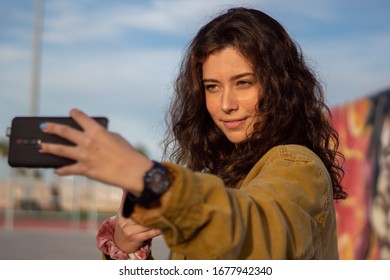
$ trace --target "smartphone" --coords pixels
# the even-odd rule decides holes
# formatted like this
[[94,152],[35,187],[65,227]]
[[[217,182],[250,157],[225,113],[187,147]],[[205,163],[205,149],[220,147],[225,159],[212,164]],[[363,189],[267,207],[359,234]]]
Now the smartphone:
[[[9,138],[9,143],[8,164],[12,167],[41,168],[56,168],[74,163],[74,161],[70,159],[48,154],[39,153],[37,146],[42,142],[57,143],[67,145],[74,145],[74,144],[61,137],[44,133],[40,128],[41,123],[51,122],[65,124],[77,129],[82,130],[82,128],[70,117],[15,117],[12,121],[12,126],[8,129],[7,134]],[[108,123],[108,119],[105,117],[93,117],[94,120],[107,129]]]

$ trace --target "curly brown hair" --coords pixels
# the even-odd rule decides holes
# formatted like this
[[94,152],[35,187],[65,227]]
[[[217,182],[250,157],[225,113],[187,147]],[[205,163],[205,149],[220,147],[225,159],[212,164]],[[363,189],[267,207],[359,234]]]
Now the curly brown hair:
[[[258,160],[269,150],[277,145],[296,144],[305,146],[313,151],[321,158],[330,174],[333,186],[333,199],[344,199],[348,196],[340,184],[344,173],[343,169],[344,157],[338,150],[338,135],[332,126],[330,120],[330,111],[325,103],[322,87],[315,74],[306,64],[300,48],[290,37],[281,24],[263,12],[253,9],[240,7],[230,9],[216,17],[200,29],[188,47],[175,83],[175,94],[170,107],[168,128],[165,143],[164,155],[170,154],[169,160],[184,165],[196,171],[208,170],[222,178],[228,187],[236,187],[245,177]],[[202,80],[202,65],[209,55],[227,47],[232,47],[238,50],[252,65],[255,73],[263,88],[263,94],[258,103],[258,111],[261,116],[260,121],[254,125],[254,132],[243,142],[237,145],[231,143],[213,122],[206,108],[204,87]]]

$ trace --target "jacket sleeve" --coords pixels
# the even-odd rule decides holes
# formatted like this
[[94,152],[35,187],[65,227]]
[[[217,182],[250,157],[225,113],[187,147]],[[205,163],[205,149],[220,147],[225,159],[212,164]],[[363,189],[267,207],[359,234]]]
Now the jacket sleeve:
[[317,258],[321,251],[321,236],[328,213],[329,205],[332,201],[330,178],[325,168],[317,158],[313,159],[311,154],[296,155],[284,148],[271,151],[256,164],[239,189],[227,189],[220,178],[211,174],[197,173],[176,165],[165,163],[173,177],[171,187],[162,198],[160,208],[147,209],[137,206],[131,218],[141,224],[162,230],[166,242],[172,251],[183,255],[190,259],[298,259]]

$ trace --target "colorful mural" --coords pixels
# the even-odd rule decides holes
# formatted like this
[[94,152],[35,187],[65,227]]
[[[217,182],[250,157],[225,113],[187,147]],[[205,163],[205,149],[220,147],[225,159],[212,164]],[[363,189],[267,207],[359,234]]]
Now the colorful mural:
[[345,176],[342,183],[349,195],[347,199],[336,203],[338,230],[338,236],[340,259],[390,259],[390,89],[375,95],[332,108],[333,124],[339,134],[340,144],[340,151],[345,155]]

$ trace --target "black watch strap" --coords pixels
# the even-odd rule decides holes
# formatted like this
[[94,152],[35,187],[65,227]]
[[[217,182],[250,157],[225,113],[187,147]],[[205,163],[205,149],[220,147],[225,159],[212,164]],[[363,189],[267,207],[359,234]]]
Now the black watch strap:
[[137,197],[127,191],[122,211],[122,215],[125,217],[129,217],[133,211],[135,204],[139,204],[146,208],[151,208],[157,206],[159,203],[159,199],[162,195],[168,189],[169,185],[169,174],[166,168],[161,164],[153,160],[153,165],[151,169],[146,172],[144,176],[144,188],[142,193],[140,197]]
[[130,217],[131,213],[133,212],[135,203],[129,198],[130,193],[128,192],[126,192],[126,196],[123,205],[122,212],[122,216],[126,218]]

